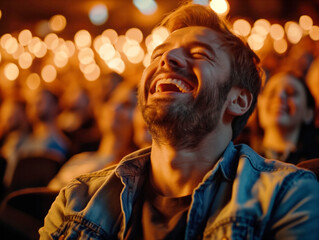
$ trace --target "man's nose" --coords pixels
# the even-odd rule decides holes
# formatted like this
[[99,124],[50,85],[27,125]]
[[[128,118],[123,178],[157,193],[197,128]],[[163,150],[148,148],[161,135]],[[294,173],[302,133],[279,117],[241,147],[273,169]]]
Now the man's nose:
[[164,66],[171,68],[182,68],[186,66],[186,60],[184,55],[182,49],[173,49],[171,50],[166,52],[162,55],[161,62],[161,67],[165,67]]

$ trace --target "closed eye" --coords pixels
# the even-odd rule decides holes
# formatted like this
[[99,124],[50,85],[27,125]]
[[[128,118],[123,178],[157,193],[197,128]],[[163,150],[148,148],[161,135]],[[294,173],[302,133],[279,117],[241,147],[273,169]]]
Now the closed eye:
[[202,57],[206,58],[210,58],[209,57],[206,53],[202,52],[191,52],[191,56],[194,58],[204,58]]

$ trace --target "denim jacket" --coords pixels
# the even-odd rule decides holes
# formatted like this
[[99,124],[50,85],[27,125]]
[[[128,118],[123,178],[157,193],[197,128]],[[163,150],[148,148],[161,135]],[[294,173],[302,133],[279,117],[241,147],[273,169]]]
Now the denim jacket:
[[[319,184],[315,176],[312,172],[300,169],[292,165],[273,160],[265,160],[246,145],[240,145],[234,146],[231,141],[216,165],[205,176],[202,181],[193,192],[191,205],[188,214],[185,239],[308,239],[319,240]],[[40,239],[124,239],[132,212],[134,200],[138,197],[149,168],[150,156],[150,148],[137,151],[127,156],[116,166],[82,176],[74,180],[66,187],[62,189],[45,218],[44,226],[39,230]]]

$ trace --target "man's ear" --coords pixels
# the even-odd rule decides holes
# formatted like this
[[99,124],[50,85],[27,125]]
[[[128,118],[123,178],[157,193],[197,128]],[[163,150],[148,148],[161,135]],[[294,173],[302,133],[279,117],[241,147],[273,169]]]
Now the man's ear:
[[238,87],[233,87],[228,94],[229,100],[227,108],[227,113],[234,116],[240,116],[246,113],[249,109],[252,103],[253,98],[252,93],[250,93],[247,89],[243,89]]

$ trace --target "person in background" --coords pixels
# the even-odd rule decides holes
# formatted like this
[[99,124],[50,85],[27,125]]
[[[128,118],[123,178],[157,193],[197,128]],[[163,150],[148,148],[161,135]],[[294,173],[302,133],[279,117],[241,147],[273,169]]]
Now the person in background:
[[12,172],[15,167],[17,163],[20,150],[26,141],[27,138],[31,131],[31,127],[26,114],[26,103],[24,99],[15,99],[11,97],[7,97],[1,104],[0,109],[0,124],[1,128],[0,133],[1,137],[0,154],[6,161],[6,168],[2,170],[3,174],[4,186],[9,187],[10,183]]
[[60,101],[60,105],[62,110],[58,117],[58,126],[69,139],[71,143],[71,147],[70,154],[71,156],[78,153],[89,151],[96,151],[99,145],[101,136],[95,119],[94,114],[91,98],[89,92],[83,87],[72,83],[65,91],[62,96]]
[[290,163],[297,164],[302,161],[314,158],[319,157],[319,144],[316,140],[316,132],[314,124],[315,101],[304,80],[296,76],[291,72],[279,72],[271,77],[267,82],[259,98],[258,107],[258,115],[259,123],[264,133],[262,139],[261,149],[258,151],[267,158],[273,158]]
[[161,24],[170,30],[168,38],[153,51],[150,64],[144,71],[139,86],[138,102],[145,120],[152,136],[152,146],[125,156],[118,165],[77,178],[61,190],[44,221],[44,225],[39,231],[41,239],[214,239],[319,239],[319,184],[315,175],[311,172],[283,162],[263,158],[246,145],[234,145],[232,141],[240,132],[255,107],[261,83],[258,58],[251,49],[229,30],[228,26],[208,7],[192,4],[182,6],[165,18]]
[[59,190],[66,185],[74,178],[86,173],[97,171],[114,164],[118,163],[123,156],[137,149],[133,141],[133,113],[137,102],[136,93],[136,89],[125,82],[122,82],[113,92],[109,100],[99,107],[96,111],[98,125],[102,135],[102,137],[97,151],[84,152],[73,155],[62,167],[56,176],[52,179],[48,185],[49,189]]

